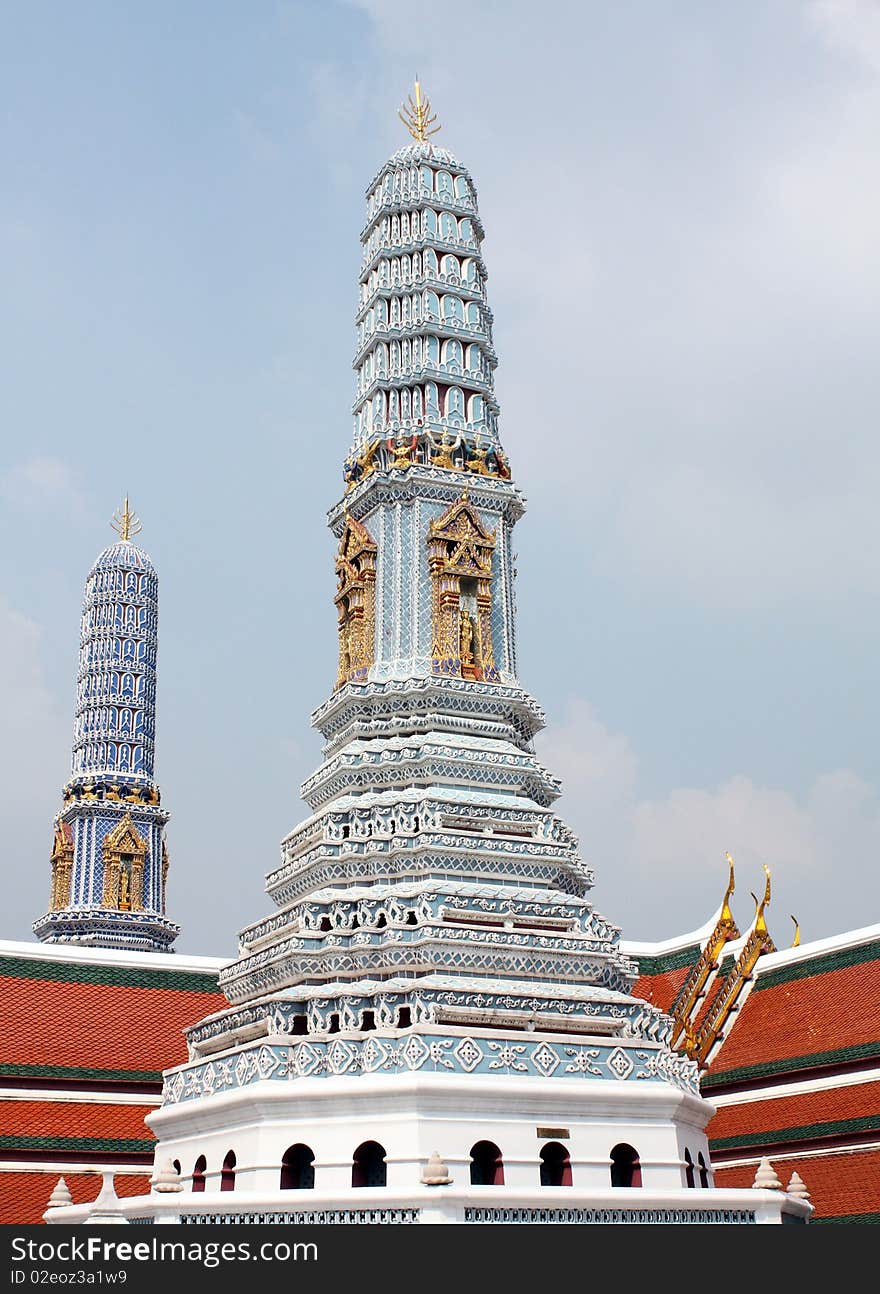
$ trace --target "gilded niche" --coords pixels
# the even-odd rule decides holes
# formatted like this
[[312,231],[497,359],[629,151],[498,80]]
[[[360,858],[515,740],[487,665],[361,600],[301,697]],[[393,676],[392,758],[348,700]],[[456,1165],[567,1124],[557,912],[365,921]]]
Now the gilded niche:
[[499,673],[495,664],[491,628],[491,582],[495,532],[487,530],[465,494],[428,527],[428,562],[431,581],[432,616],[432,669],[434,674],[484,681],[498,681]]
[[69,907],[71,900],[71,889],[74,854],[74,842],[70,824],[63,821],[56,821],[53,846],[51,857],[51,885],[50,908],[55,911]]
[[338,585],[335,600],[338,615],[339,661],[336,689],[351,681],[365,680],[374,659],[375,641],[375,591],[377,546],[366,527],[346,514],[345,525],[335,563]]
[[103,842],[103,907],[112,909],[138,911],[143,909],[144,870],[147,851],[147,843],[134,826],[130,813],[126,813],[125,817],[108,833]]

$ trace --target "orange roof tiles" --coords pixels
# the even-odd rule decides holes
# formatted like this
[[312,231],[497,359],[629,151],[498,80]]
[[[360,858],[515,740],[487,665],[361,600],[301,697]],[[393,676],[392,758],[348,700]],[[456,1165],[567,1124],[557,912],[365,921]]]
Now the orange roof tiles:
[[644,974],[639,976],[632,989],[634,995],[668,1012],[676,996],[687,978],[690,966],[683,966],[676,969],[657,974]]
[[[63,1175],[71,1193],[74,1203],[84,1203],[96,1199],[101,1187],[101,1173],[59,1173],[57,1168],[50,1171],[0,1172],[0,1224],[40,1224],[46,1210],[48,1199],[58,1180],[59,1176]],[[116,1173],[113,1186],[119,1198],[143,1194],[149,1192],[149,1176],[145,1174],[124,1174]]]
[[121,1104],[117,1103],[6,1099],[0,1101],[0,1148],[12,1138],[72,1139],[77,1138],[127,1140],[141,1142],[155,1139],[143,1119],[155,1106],[151,1104]]
[[187,1058],[183,1030],[228,1004],[220,992],[100,983],[80,983],[2,975],[0,979],[0,1074],[15,1075],[23,1072],[37,1076],[39,1068],[131,1072],[146,1079]]
[[[858,1048],[868,1048],[872,1054],[880,1054],[880,960],[870,960],[776,983],[769,975],[765,987],[759,978],[732,1024],[719,1053],[709,1070],[713,1082],[729,1071],[759,1066],[766,1070],[780,1068],[779,1062],[819,1056],[823,1053],[853,1052],[853,1058],[859,1058]],[[839,1063],[850,1058],[845,1054],[826,1063]]]
[[717,1144],[747,1138],[750,1146],[766,1145],[765,1134],[789,1131],[788,1140],[802,1140],[809,1136],[838,1136],[847,1132],[846,1128],[833,1129],[834,1125],[853,1124],[852,1131],[880,1130],[880,1082],[875,1081],[767,1099],[737,1103],[719,1109],[707,1128],[714,1155],[718,1154]]
[[[809,1191],[815,1211],[812,1221],[844,1219],[879,1222],[880,1218],[880,1148],[865,1150],[841,1150],[837,1153],[788,1157],[769,1160],[785,1188],[796,1170]],[[714,1168],[714,1180],[718,1187],[752,1187],[757,1166],[752,1163],[726,1168]]]

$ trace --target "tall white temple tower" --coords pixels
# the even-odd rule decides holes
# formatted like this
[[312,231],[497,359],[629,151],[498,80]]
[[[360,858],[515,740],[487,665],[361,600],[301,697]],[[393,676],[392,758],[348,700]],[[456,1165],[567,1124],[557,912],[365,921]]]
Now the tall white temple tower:
[[[339,655],[334,691],[312,716],[325,741],[323,762],[301,789],[311,812],[283,841],[280,865],[266,878],[274,912],[241,932],[239,956],[220,973],[229,1007],[188,1030],[190,1060],[165,1075],[163,1105],[147,1118],[157,1137],[158,1194],[124,1204],[128,1216],[172,1211],[181,1218],[255,1221],[780,1221],[782,1193],[688,1189],[695,1164],[712,1187],[705,1126],[713,1110],[699,1095],[697,1065],[670,1047],[671,1019],[630,993],[637,969],[618,949],[619,932],[590,905],[591,872],[578,858],[576,839],[552,809],[561,787],[536,758],[532,742],[544,716],[518,679],[511,534],[525,507],[499,439],[492,324],[475,183],[460,160],[431,142],[433,116],[418,87],[404,114],[414,140],[387,160],[368,187],[359,293],[353,445],[344,466],[345,491],[328,516],[335,537]],[[792,1221],[810,1211],[794,1202]]]

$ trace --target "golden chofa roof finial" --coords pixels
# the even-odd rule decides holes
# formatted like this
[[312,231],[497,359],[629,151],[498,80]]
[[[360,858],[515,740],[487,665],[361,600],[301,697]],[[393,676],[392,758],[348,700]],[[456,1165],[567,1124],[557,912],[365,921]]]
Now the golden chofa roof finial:
[[416,76],[415,85],[415,97],[410,95],[407,102],[400,107],[398,115],[414,139],[419,142],[426,142],[442,128],[438,125],[433,126],[437,119],[436,114],[432,114],[431,102],[426,98],[422,100],[420,82]]
[[137,515],[130,510],[128,496],[126,495],[123,507],[115,512],[111,520],[111,526],[124,542],[128,542],[143,530]]
[[750,892],[756,905],[756,909],[754,929],[755,933],[767,933],[767,928],[764,913],[766,907],[770,901],[771,894],[770,871],[769,867],[765,863],[764,868],[766,876],[765,891],[762,899],[759,901],[754,892]]
[[733,918],[730,906],[730,899],[735,890],[734,867],[734,861],[730,853],[726,852],[724,857],[729,866],[729,882],[722,903],[722,907],[719,920],[725,923],[733,923]]

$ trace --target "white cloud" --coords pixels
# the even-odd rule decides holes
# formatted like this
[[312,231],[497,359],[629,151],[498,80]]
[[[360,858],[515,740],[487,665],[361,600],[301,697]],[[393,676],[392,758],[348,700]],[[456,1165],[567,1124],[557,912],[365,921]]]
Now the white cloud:
[[51,456],[38,455],[11,467],[0,478],[0,493],[6,501],[21,510],[31,511],[50,506],[68,517],[78,519],[86,514],[86,500],[79,473],[62,460]]
[[623,925],[624,938],[665,939],[700,927],[715,912],[726,884],[725,850],[735,858],[738,887],[734,910],[742,930],[754,914],[748,891],[762,891],[764,864],[770,866],[773,894],[767,918],[780,947],[790,941],[789,913],[797,915],[805,940],[820,938],[880,920],[880,894],[875,863],[880,843],[880,794],[850,769],[822,773],[801,797],[783,788],[761,786],[745,775],[737,775],[712,788],[674,788],[661,795],[641,799],[638,793],[638,760],[625,737],[608,732],[584,700],[572,701],[564,720],[538,739],[540,758],[563,779],[564,792],[557,809],[580,835],[583,857],[596,871],[595,904],[609,919]]

